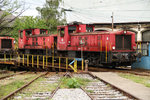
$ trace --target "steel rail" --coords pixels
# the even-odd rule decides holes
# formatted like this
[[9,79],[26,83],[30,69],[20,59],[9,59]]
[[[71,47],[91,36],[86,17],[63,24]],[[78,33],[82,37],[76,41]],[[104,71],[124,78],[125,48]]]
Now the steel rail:
[[[61,80],[54,91],[53,91],[51,96],[48,98],[51,100],[60,87],[62,83],[63,80]],[[68,72],[67,72],[63,75],[62,79],[64,77],[68,77],[66,76],[70,77],[70,73]]]
[[45,73],[38,76],[26,84],[24,85],[20,88],[12,92],[6,96],[1,99],[0,100],[9,100],[7,99],[13,96],[17,93],[19,92],[28,86],[36,80],[41,77],[49,73],[47,72],[45,72]]
[[[82,89],[91,99],[92,100],[94,99],[90,96],[92,95],[89,95],[85,89],[81,86],[80,85],[80,89]],[[70,77],[74,77],[71,75],[70,73]],[[85,72],[80,72],[83,73]]]
[[2,70],[1,69],[0,74],[7,72],[6,70]]
[[0,80],[13,76],[21,74],[28,73],[24,71],[22,72],[20,72],[16,74],[9,75],[1,77],[0,76]]
[[[62,81],[61,81],[56,88],[52,93],[52,94],[50,98],[50,100],[51,100],[60,87],[60,86],[62,83]],[[71,78],[73,77],[70,72],[66,72],[66,74],[62,77],[66,77],[67,76]],[[86,92],[84,88],[80,86],[80,90],[81,89],[93,100],[93,98]]]

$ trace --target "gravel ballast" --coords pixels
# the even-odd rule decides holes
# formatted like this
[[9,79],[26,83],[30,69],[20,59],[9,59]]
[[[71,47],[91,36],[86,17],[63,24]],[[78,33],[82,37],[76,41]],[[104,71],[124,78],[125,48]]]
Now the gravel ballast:
[[52,100],[91,100],[91,98],[81,89],[77,88],[75,89],[58,89],[58,90],[54,96],[53,96]]

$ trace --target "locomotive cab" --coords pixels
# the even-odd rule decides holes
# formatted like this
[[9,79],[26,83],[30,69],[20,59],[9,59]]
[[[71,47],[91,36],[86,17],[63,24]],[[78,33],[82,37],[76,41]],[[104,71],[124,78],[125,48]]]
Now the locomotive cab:
[[71,35],[74,34],[78,34],[88,32],[93,32],[94,30],[94,26],[93,25],[79,24],[70,24],[72,25],[60,26],[57,27],[58,39],[57,43],[58,43],[57,49],[60,50],[67,50],[67,46],[70,46],[71,40]]
[[0,36],[0,53],[12,53],[14,50],[14,38],[12,38],[8,36]]

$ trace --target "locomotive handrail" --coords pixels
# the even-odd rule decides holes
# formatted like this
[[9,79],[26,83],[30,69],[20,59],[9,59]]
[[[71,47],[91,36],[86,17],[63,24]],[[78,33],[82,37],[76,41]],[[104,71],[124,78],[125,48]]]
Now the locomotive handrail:
[[106,51],[106,55],[105,60],[106,58],[106,64],[107,62],[107,40],[106,42],[106,48],[105,46]]

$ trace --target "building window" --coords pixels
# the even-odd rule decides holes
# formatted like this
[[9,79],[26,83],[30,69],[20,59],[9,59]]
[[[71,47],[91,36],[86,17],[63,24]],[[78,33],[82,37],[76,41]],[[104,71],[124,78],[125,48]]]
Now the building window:
[[149,49],[148,45],[149,47],[148,43],[144,43],[146,42],[143,43],[139,44],[141,43],[137,43],[137,47],[138,47],[137,49],[137,53],[140,53],[141,52],[143,56],[148,56]]
[[142,43],[142,52],[143,56],[148,56],[148,47],[147,43]]

